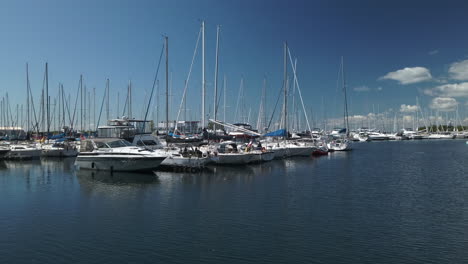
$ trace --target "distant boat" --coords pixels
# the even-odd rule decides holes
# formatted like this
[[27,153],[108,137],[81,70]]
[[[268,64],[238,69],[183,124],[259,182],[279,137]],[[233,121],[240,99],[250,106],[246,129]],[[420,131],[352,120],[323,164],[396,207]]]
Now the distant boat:
[[41,155],[44,157],[75,157],[78,155],[78,151],[76,145],[66,141],[60,141],[56,142],[42,145],[42,151]]
[[6,154],[4,158],[7,159],[33,159],[40,158],[41,153],[41,149],[35,145],[19,144],[12,144],[14,145],[10,145],[10,151]]
[[328,149],[331,151],[346,151],[351,149],[349,147],[350,141],[344,138],[340,138],[342,139],[335,139],[331,141],[327,144]]

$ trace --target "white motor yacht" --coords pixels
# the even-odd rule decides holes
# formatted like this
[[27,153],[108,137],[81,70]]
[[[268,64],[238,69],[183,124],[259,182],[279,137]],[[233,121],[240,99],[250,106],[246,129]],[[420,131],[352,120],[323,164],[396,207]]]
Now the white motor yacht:
[[89,139],[81,142],[81,148],[76,160],[75,163],[80,169],[106,170],[115,171],[151,171],[157,168],[167,156],[154,151],[133,146],[127,140],[112,138],[97,138],[93,139]]
[[7,159],[31,159],[40,158],[41,152],[42,152],[41,148],[34,144],[13,144],[8,147],[10,147],[10,151],[6,154],[4,158]]

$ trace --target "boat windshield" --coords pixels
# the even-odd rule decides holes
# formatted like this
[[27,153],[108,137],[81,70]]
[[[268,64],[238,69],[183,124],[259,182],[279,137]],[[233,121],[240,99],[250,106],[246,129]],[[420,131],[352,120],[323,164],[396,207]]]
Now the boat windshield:
[[111,148],[117,148],[122,147],[131,146],[131,145],[128,141],[124,140],[117,140],[113,141],[107,142],[107,145]]

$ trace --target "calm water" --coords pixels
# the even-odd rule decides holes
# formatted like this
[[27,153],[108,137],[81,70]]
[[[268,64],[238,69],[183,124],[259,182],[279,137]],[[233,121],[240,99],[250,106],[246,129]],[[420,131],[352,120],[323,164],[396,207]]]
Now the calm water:
[[334,153],[326,157],[292,159],[239,168],[220,168],[200,174],[187,174],[160,172],[156,175],[134,174],[115,174],[111,178],[108,173],[75,172],[72,160],[46,160],[31,162],[0,162],[0,263],[347,263],[468,263],[468,146],[461,140],[404,142],[356,143],[352,152]]

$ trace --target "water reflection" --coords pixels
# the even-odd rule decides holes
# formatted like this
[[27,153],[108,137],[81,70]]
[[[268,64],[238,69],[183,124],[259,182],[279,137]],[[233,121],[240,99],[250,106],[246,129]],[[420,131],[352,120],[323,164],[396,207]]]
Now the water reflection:
[[77,170],[76,175],[80,182],[87,185],[97,183],[103,183],[111,185],[135,185],[150,184],[154,184],[159,182],[157,177],[153,174],[138,173],[126,172],[116,172],[104,171],[82,170]]

